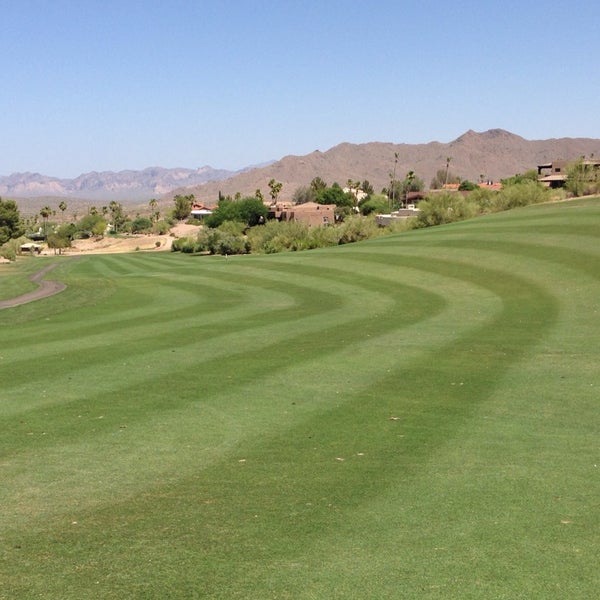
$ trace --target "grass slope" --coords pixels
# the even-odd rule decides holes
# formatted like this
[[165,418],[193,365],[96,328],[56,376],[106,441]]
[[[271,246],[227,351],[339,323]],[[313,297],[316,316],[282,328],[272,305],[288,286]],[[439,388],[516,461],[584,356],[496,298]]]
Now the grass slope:
[[63,262],[52,274],[70,287],[56,297],[0,312],[0,480],[0,599],[157,598],[272,599],[371,598],[593,598],[597,592],[599,467],[598,447],[600,210],[597,199],[538,206],[456,224],[322,251],[262,257],[199,258],[166,254],[94,256]]

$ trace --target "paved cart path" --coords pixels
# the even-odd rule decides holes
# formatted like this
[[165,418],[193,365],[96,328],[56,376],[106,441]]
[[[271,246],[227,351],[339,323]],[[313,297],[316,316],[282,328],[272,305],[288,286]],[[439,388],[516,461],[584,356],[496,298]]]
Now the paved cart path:
[[63,291],[67,286],[63,283],[58,281],[48,280],[43,280],[44,276],[61,263],[54,263],[44,268],[29,278],[40,287],[32,291],[17,297],[10,299],[0,300],[0,309],[14,307],[51,296]]

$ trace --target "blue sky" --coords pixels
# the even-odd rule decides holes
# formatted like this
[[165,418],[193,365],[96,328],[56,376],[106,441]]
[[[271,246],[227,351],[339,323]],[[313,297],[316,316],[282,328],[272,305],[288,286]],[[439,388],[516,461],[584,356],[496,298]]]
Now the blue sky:
[[23,170],[68,178],[94,170],[140,169],[148,166],[238,168],[273,159],[327,149],[341,142],[385,141],[399,143],[449,142],[469,129],[480,131],[500,127],[529,139],[600,136],[600,81],[597,64],[600,24],[600,3],[585,1],[464,1],[310,0],[248,1],[20,0],[1,4],[0,62],[2,78],[0,98],[0,176]]

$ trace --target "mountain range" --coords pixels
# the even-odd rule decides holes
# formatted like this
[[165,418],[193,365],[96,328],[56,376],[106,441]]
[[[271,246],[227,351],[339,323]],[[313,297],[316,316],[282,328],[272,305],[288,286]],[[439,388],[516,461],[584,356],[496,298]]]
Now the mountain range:
[[64,179],[33,173],[17,173],[7,176],[0,176],[0,196],[17,197],[67,197],[103,201],[144,201],[162,196],[175,188],[200,185],[210,181],[223,180],[240,172],[231,171],[205,166],[197,169],[152,167],[141,170],[134,170],[95,172],[83,174],[73,179]]
[[[265,198],[269,196],[268,181],[273,178],[284,184],[279,199],[288,201],[299,186],[307,186],[316,175],[330,184],[336,181],[343,187],[348,179],[363,181],[367,178],[377,192],[389,185],[392,171],[396,168],[396,179],[402,179],[411,170],[428,186],[438,170],[446,168],[446,160],[450,157],[450,171],[455,175],[476,182],[482,177],[486,180],[496,181],[535,168],[539,165],[561,159],[575,159],[581,156],[600,155],[600,139],[582,138],[567,138],[540,140],[528,140],[502,129],[492,129],[481,133],[470,130],[449,143],[432,142],[424,144],[399,144],[375,142],[360,144],[342,143],[324,152],[316,151],[303,156],[288,156],[261,169],[253,169],[224,180],[187,188],[184,193],[193,193],[198,201],[209,204],[215,203],[219,193],[232,195],[239,191],[243,195],[252,195],[260,188]],[[167,194],[168,198],[184,190],[179,189]]]
[[464,179],[477,181],[481,178],[494,181],[534,168],[538,165],[560,159],[574,159],[580,156],[600,156],[600,140],[588,138],[567,138],[540,140],[528,140],[502,129],[492,129],[481,133],[470,130],[449,143],[401,144],[374,142],[360,144],[342,143],[324,152],[318,150],[303,156],[288,156],[264,166],[248,167],[236,172],[205,167],[197,169],[168,169],[156,167],[139,171],[95,172],[85,174],[73,179],[62,179],[29,173],[20,173],[0,178],[0,196],[16,198],[66,197],[91,200],[104,203],[114,200],[141,204],[157,197],[164,206],[176,194],[194,194],[197,200],[209,205],[216,203],[219,193],[226,195],[254,195],[259,188],[265,197],[269,197],[268,181],[275,179],[283,184],[280,200],[291,199],[297,187],[308,185],[314,177],[319,176],[329,184],[336,181],[343,187],[348,180],[369,180],[377,192],[388,185],[394,168],[397,179],[401,179],[411,170],[428,185],[438,170],[445,168],[449,157],[451,173]]

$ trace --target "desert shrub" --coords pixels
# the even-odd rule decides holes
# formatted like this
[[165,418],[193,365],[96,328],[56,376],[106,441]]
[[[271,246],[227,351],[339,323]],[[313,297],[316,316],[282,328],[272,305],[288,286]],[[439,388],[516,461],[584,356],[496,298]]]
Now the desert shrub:
[[20,254],[20,247],[21,245],[30,241],[27,237],[23,236],[13,239],[9,240],[0,246],[0,256],[1,256],[11,261],[15,261],[17,256]]
[[17,251],[8,244],[5,244],[0,247],[0,256],[10,261],[15,261],[17,256]]
[[497,206],[496,197],[499,192],[498,191],[481,188],[478,187],[469,194],[469,200],[475,204],[481,214],[485,214],[498,211]]
[[314,227],[309,230],[309,248],[323,248],[337,245],[339,243],[340,231],[338,227],[334,226],[325,226],[321,227]]
[[536,182],[529,180],[524,180],[513,185],[506,186],[495,196],[496,210],[506,210],[527,205],[539,203],[545,201],[549,198],[548,189]]
[[419,208],[421,212],[416,218],[413,224],[416,228],[428,227],[463,220],[477,215],[479,211],[477,205],[471,200],[461,194],[445,193],[437,193],[434,195],[429,195],[426,200],[419,203]]
[[250,249],[250,245],[244,234],[235,231],[235,228],[227,226],[223,228],[213,229],[204,229],[200,230],[195,240],[195,244],[196,252],[208,252],[211,254],[219,254],[223,255],[230,254],[244,254],[248,253]]
[[565,186],[567,192],[575,196],[590,195],[600,192],[600,174],[598,168],[581,158],[568,165],[567,172],[567,178]]
[[174,239],[171,248],[171,250],[175,252],[177,251],[185,253],[194,253],[200,251],[198,248],[197,240],[192,237],[183,237]]
[[152,227],[152,233],[159,235],[166,235],[169,231],[170,227],[169,223],[165,220],[161,220],[154,223]]
[[405,232],[405,231],[416,228],[417,217],[410,217],[406,219],[397,219],[391,220],[390,224],[383,227],[379,227],[382,235],[392,234]]
[[341,244],[353,243],[375,237],[381,236],[381,230],[372,219],[366,219],[359,216],[355,216],[347,219],[344,223],[339,226],[339,232],[338,243]]
[[308,226],[302,223],[294,222],[278,221],[275,220],[267,222],[264,226],[252,228],[248,232],[248,237],[252,251],[255,252],[274,253],[289,250],[294,246],[298,247],[299,241],[308,238],[309,232]]

